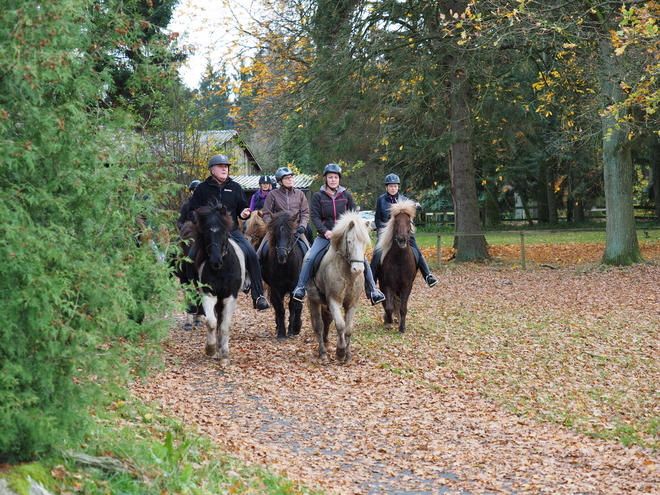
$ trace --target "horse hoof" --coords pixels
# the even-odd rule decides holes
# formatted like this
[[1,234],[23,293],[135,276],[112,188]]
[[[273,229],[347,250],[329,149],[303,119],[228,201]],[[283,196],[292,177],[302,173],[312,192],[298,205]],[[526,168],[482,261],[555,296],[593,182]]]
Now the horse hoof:
[[399,329],[398,333],[401,334],[402,334],[406,333],[406,329]]
[[213,346],[207,345],[205,349],[206,356],[213,357],[216,355],[216,346]]
[[340,361],[344,361],[346,357],[346,349],[337,348],[336,351],[336,358]]
[[286,336],[282,336],[278,335],[276,339],[279,342],[285,341],[287,338]]
[[192,328],[193,328],[191,324],[187,323],[186,323],[183,328],[188,331],[192,330]]
[[222,358],[224,359],[220,359],[219,364],[224,367],[228,365],[229,365],[229,359],[227,358]]
[[394,326],[390,323],[386,323],[385,325],[385,329],[387,330],[391,330],[393,327]]
[[202,326],[203,324],[204,323],[200,320],[198,320],[194,322],[194,326],[199,327],[197,326]]

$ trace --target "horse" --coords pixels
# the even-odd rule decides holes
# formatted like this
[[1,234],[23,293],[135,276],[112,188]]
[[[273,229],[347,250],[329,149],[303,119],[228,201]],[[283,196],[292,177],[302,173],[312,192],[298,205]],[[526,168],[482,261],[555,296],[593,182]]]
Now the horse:
[[193,326],[201,326],[203,323],[202,317],[204,313],[203,307],[195,302],[197,294],[197,290],[195,284],[195,274],[194,265],[186,260],[192,245],[192,238],[195,234],[195,228],[192,222],[188,221],[183,224],[180,230],[179,247],[179,252],[170,259],[170,264],[173,269],[173,273],[177,278],[182,286],[186,300],[188,304],[186,312],[186,321],[184,325],[184,330],[192,330]]
[[225,206],[217,205],[213,207],[205,206],[195,210],[196,223],[195,248],[196,253],[194,262],[197,285],[202,298],[202,304],[206,316],[207,336],[205,352],[209,356],[220,360],[222,364],[227,364],[229,357],[229,333],[232,317],[236,307],[239,292],[243,289],[246,283],[246,269],[245,256],[239,245],[231,239],[232,221]]
[[263,215],[261,210],[257,210],[252,212],[251,216],[247,220],[244,234],[249,240],[255,251],[260,246],[261,242],[267,232],[266,225],[263,219]]
[[333,229],[328,250],[323,257],[315,274],[307,283],[308,302],[312,323],[318,344],[318,358],[327,361],[327,351],[326,347],[330,325],[334,320],[338,338],[336,350],[336,359],[341,362],[349,362],[351,358],[350,342],[353,330],[354,317],[357,310],[359,299],[364,290],[364,264],[366,247],[371,243],[368,226],[357,211],[347,211],[338,220]]
[[296,231],[297,225],[296,215],[288,211],[282,211],[274,214],[267,225],[268,248],[262,262],[262,276],[269,288],[269,297],[271,304],[275,311],[277,334],[277,340],[281,341],[300,334],[302,323],[301,317],[303,303],[289,297],[289,310],[288,333],[285,324],[285,307],[284,302],[286,294],[292,292],[296,285],[305,253],[299,235]]
[[414,233],[414,226],[413,221],[416,214],[416,204],[409,199],[399,203],[392,204],[390,210],[390,219],[380,233],[375,250],[381,254],[372,258],[372,270],[375,274],[380,287],[386,298],[384,304],[384,322],[387,329],[392,329],[394,318],[398,319],[398,333],[405,333],[406,325],[407,305],[417,271],[417,262],[410,241]]

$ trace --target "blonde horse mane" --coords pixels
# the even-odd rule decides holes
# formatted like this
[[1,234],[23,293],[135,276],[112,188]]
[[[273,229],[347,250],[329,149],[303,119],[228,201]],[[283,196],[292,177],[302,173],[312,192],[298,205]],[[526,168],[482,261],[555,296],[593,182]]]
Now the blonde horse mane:
[[[416,203],[412,200],[406,199],[406,200],[392,204],[390,210],[390,218],[384,228],[381,229],[379,238],[375,249],[381,251],[380,261],[384,259],[392,244],[393,240],[396,235],[395,228],[396,216],[403,213],[409,216],[411,221],[415,218],[417,207]],[[412,232],[414,232],[414,225],[411,225]]]
[[353,210],[349,210],[340,216],[332,231],[331,244],[336,250],[340,250],[345,236],[349,230],[353,229],[357,237],[358,241],[365,243],[365,245],[371,245],[371,240],[366,220],[362,218],[358,212]]

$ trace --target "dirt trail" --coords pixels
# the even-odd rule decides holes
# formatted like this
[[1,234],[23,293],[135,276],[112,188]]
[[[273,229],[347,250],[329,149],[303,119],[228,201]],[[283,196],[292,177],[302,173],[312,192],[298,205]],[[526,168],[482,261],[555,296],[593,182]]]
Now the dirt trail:
[[[372,360],[356,345],[353,363],[319,365],[313,355],[316,346],[306,318],[302,336],[279,343],[275,341],[271,313],[257,315],[243,296],[237,311],[230,344],[231,364],[223,368],[203,355],[205,332],[200,327],[190,332],[182,331],[181,316],[172,331],[166,372],[134,390],[143,398],[162,403],[171,413],[197,425],[236,456],[250,462],[268,465],[296,480],[340,494],[491,493],[616,494],[660,493],[660,465],[657,458],[638,448],[627,448],[617,443],[591,439],[558,426],[544,425],[509,414],[471,391],[469,382],[443,379],[439,391],[391,371],[386,364]],[[415,289],[424,298],[431,295],[418,278]],[[334,350],[332,337],[328,354]]]

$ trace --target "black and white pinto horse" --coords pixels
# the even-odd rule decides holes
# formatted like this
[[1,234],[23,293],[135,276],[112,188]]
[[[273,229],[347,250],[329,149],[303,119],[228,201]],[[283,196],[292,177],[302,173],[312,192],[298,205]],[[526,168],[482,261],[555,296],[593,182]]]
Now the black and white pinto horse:
[[285,297],[293,291],[296,285],[306,251],[296,230],[297,226],[296,216],[288,211],[281,211],[274,214],[266,226],[268,234],[268,249],[263,257],[261,270],[263,278],[269,288],[269,299],[275,311],[277,335],[277,340],[281,341],[299,334],[301,330],[302,322],[301,316],[303,304],[289,296],[289,311],[288,334],[285,322]]
[[327,345],[330,325],[334,321],[338,338],[335,354],[338,361],[348,363],[351,359],[351,351],[350,344],[353,331],[354,318],[358,307],[360,297],[364,291],[364,264],[366,247],[371,243],[367,224],[356,211],[347,211],[338,220],[333,229],[329,248],[323,257],[315,275],[307,284],[309,309],[318,345],[318,358],[327,361]]
[[207,332],[206,353],[210,357],[220,359],[222,364],[227,364],[229,357],[229,336],[231,320],[236,307],[239,292],[245,287],[246,281],[245,255],[239,245],[231,239],[232,221],[224,206],[219,205],[214,207],[202,207],[196,210],[195,265],[197,282],[202,299],[202,303],[206,317]]

